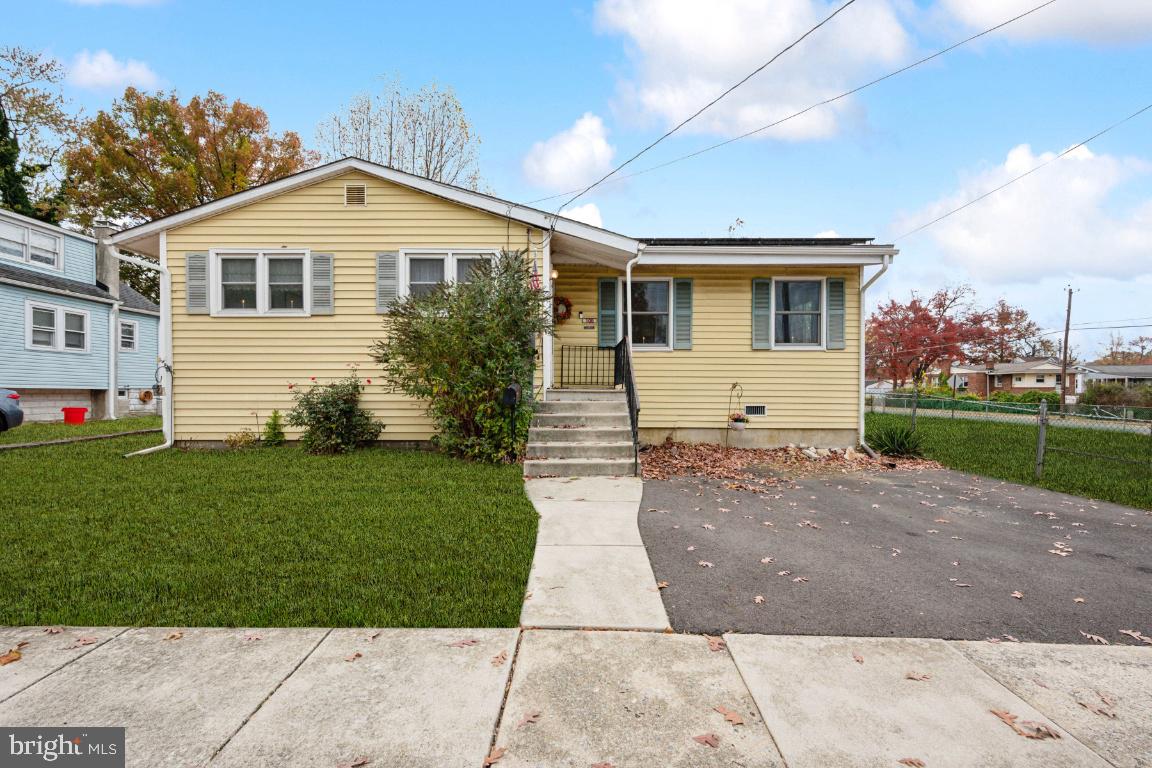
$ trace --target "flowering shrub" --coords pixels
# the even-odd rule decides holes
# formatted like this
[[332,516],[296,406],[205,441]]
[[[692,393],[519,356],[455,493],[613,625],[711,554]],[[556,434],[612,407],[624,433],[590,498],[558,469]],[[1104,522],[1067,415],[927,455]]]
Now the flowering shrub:
[[306,391],[290,384],[295,403],[287,418],[289,425],[305,428],[299,440],[308,453],[321,454],[347,453],[357,447],[376,440],[384,425],[373,419],[372,414],[358,405],[364,386],[354,371],[346,378],[326,385],[314,384]]

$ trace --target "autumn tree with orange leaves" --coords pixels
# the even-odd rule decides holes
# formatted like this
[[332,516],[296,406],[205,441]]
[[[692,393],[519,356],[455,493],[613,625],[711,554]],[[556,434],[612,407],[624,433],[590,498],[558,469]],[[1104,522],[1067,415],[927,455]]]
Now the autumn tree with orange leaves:
[[[240,101],[229,102],[222,94],[212,91],[182,103],[175,92],[149,94],[130,88],[108,109],[81,124],[77,144],[66,151],[64,159],[70,217],[86,228],[99,218],[125,226],[173,214],[278,179],[316,164],[318,156],[304,148],[296,132],[272,133],[265,111]],[[156,298],[157,288],[153,272],[133,267],[124,271],[123,277],[144,294]]]

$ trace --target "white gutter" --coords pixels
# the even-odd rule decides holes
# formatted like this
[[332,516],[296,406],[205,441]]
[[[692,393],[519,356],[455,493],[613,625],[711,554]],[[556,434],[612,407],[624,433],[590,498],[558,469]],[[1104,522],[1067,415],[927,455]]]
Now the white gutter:
[[119,327],[119,310],[122,303],[118,301],[113,304],[109,313],[109,319],[108,338],[109,342],[108,357],[109,380],[106,401],[106,419],[116,419],[116,404],[118,392]]
[[[542,382],[545,393],[552,388],[554,381],[553,361],[554,351],[554,328],[545,334],[542,343],[542,357],[543,373]],[[554,295],[554,286],[552,280],[552,263],[550,243],[550,233],[545,233],[543,238],[541,259],[543,273],[542,278],[546,291],[550,296]],[[531,230],[529,230],[529,243],[531,238]]]
[[126,457],[145,455],[170,448],[174,442],[174,407],[172,391],[172,372],[171,368],[172,350],[171,305],[171,275],[166,265],[166,231],[161,231],[160,236],[160,262],[156,263],[123,254],[114,246],[106,245],[111,255],[119,260],[144,268],[158,271],[160,275],[160,312],[159,325],[160,347],[157,363],[162,367],[163,404],[162,413],[164,442],[160,445],[127,454]]
[[635,256],[628,261],[625,268],[626,277],[625,281],[626,303],[627,318],[626,331],[626,336],[628,340],[630,350],[633,336],[632,309],[632,269],[639,261],[644,251],[644,244],[638,244]]
[[[865,439],[865,368],[866,364],[865,353],[865,327],[866,323],[865,316],[866,311],[865,300],[867,289],[879,279],[889,268],[893,254],[884,254],[882,266],[872,277],[862,284],[859,290],[859,331],[860,347],[859,356],[860,360],[859,373],[859,414],[858,433],[859,443],[870,455],[875,456],[867,445]],[[860,273],[863,278],[863,266]]]

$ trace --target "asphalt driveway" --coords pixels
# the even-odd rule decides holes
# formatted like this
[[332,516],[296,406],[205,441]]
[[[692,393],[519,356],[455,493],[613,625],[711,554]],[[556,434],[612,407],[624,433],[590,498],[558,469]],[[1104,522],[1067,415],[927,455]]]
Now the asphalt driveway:
[[1095,642],[1081,633],[1098,636],[1114,644],[1139,644],[1118,630],[1126,629],[1152,636],[1152,513],[946,470],[840,473],[806,478],[763,494],[730,489],[720,480],[646,480],[640,516],[640,530],[658,581],[667,582],[661,593],[674,630],[685,632],[915,637],[976,640],[989,638],[1054,643]]

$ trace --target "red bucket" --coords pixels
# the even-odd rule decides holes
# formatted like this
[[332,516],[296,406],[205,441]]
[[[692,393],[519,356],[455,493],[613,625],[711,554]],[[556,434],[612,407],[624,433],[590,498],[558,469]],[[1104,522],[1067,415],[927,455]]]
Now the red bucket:
[[85,416],[88,410],[86,407],[65,407],[61,409],[64,415],[64,423],[74,425],[84,424],[85,420]]

